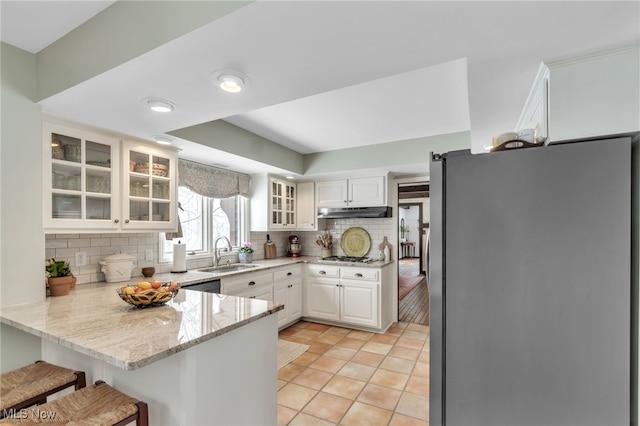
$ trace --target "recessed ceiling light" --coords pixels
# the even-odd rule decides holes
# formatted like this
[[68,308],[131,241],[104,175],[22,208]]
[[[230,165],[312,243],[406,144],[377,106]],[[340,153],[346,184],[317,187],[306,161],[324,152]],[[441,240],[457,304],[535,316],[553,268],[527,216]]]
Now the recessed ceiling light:
[[173,139],[166,136],[154,136],[154,140],[155,139],[157,143],[164,145],[171,145],[171,144],[173,141]]
[[168,101],[159,99],[146,98],[141,101],[144,103],[153,111],[158,112],[170,112],[174,110],[175,106],[174,104]]
[[236,71],[228,70],[219,70],[212,73],[211,77],[212,81],[216,84],[223,90],[230,93],[237,93],[241,91],[245,88],[249,81],[247,77],[240,73]]
[[286,176],[286,179],[294,179],[294,176]]
[[232,75],[221,75],[218,79],[219,87],[226,92],[235,93],[242,91],[244,85],[244,81],[240,78],[236,76]]

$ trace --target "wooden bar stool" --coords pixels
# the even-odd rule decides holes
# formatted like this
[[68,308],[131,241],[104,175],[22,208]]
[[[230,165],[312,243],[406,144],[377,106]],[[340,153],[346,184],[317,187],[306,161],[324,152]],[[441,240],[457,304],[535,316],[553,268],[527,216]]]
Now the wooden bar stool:
[[33,364],[0,375],[0,418],[10,415],[28,407],[38,404],[46,404],[48,396],[72,386],[77,390],[86,387],[85,373],[61,367],[42,361],[38,361]]
[[42,405],[38,406],[38,412],[31,411],[28,418],[35,421],[50,413],[55,416],[55,422],[65,423],[72,422],[79,422],[78,424],[97,426],[123,426],[135,420],[138,426],[148,426],[148,408],[147,404],[120,392],[102,381],[98,381],[93,385],[87,386],[70,394]]

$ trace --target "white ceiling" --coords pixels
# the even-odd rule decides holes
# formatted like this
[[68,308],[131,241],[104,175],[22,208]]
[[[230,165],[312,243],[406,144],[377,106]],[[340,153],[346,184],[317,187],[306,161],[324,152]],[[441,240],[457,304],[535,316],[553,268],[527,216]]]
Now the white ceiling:
[[[532,2],[516,1],[473,2],[395,1],[258,1],[41,102],[44,111],[144,139],[196,124],[222,119],[304,154],[470,130],[475,152],[490,142],[492,136],[513,129],[541,61],[640,39],[640,3],[607,1]],[[107,1],[17,2],[2,0],[2,41],[35,53],[114,2]],[[184,140],[176,140],[182,157],[230,165],[233,169],[247,172],[276,171],[265,165]],[[251,78],[248,89],[235,96],[217,91],[210,82],[211,72],[231,66]],[[176,104],[175,112],[159,117],[144,109],[140,100],[147,97],[167,98]],[[396,170],[408,173],[424,172],[423,164],[415,163],[416,170]]]

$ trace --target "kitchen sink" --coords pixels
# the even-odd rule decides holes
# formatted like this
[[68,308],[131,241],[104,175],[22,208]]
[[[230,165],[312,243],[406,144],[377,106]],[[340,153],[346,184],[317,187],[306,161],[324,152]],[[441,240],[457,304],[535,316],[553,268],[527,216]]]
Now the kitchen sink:
[[222,273],[240,271],[256,267],[258,265],[246,264],[233,264],[228,266],[208,267],[209,268],[198,269],[198,271],[203,272]]

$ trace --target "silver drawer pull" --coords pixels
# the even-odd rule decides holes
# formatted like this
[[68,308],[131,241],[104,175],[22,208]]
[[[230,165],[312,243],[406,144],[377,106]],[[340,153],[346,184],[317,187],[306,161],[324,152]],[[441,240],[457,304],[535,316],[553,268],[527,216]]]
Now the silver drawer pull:
[[287,275],[287,276],[291,276],[292,274],[292,272],[288,272]]
[[250,286],[252,286],[256,284],[255,281],[251,281],[247,284]]
[[356,273],[355,276],[358,277],[362,277],[364,276],[360,273]]
[[324,271],[319,271],[318,273],[321,275],[326,275],[326,272]]

